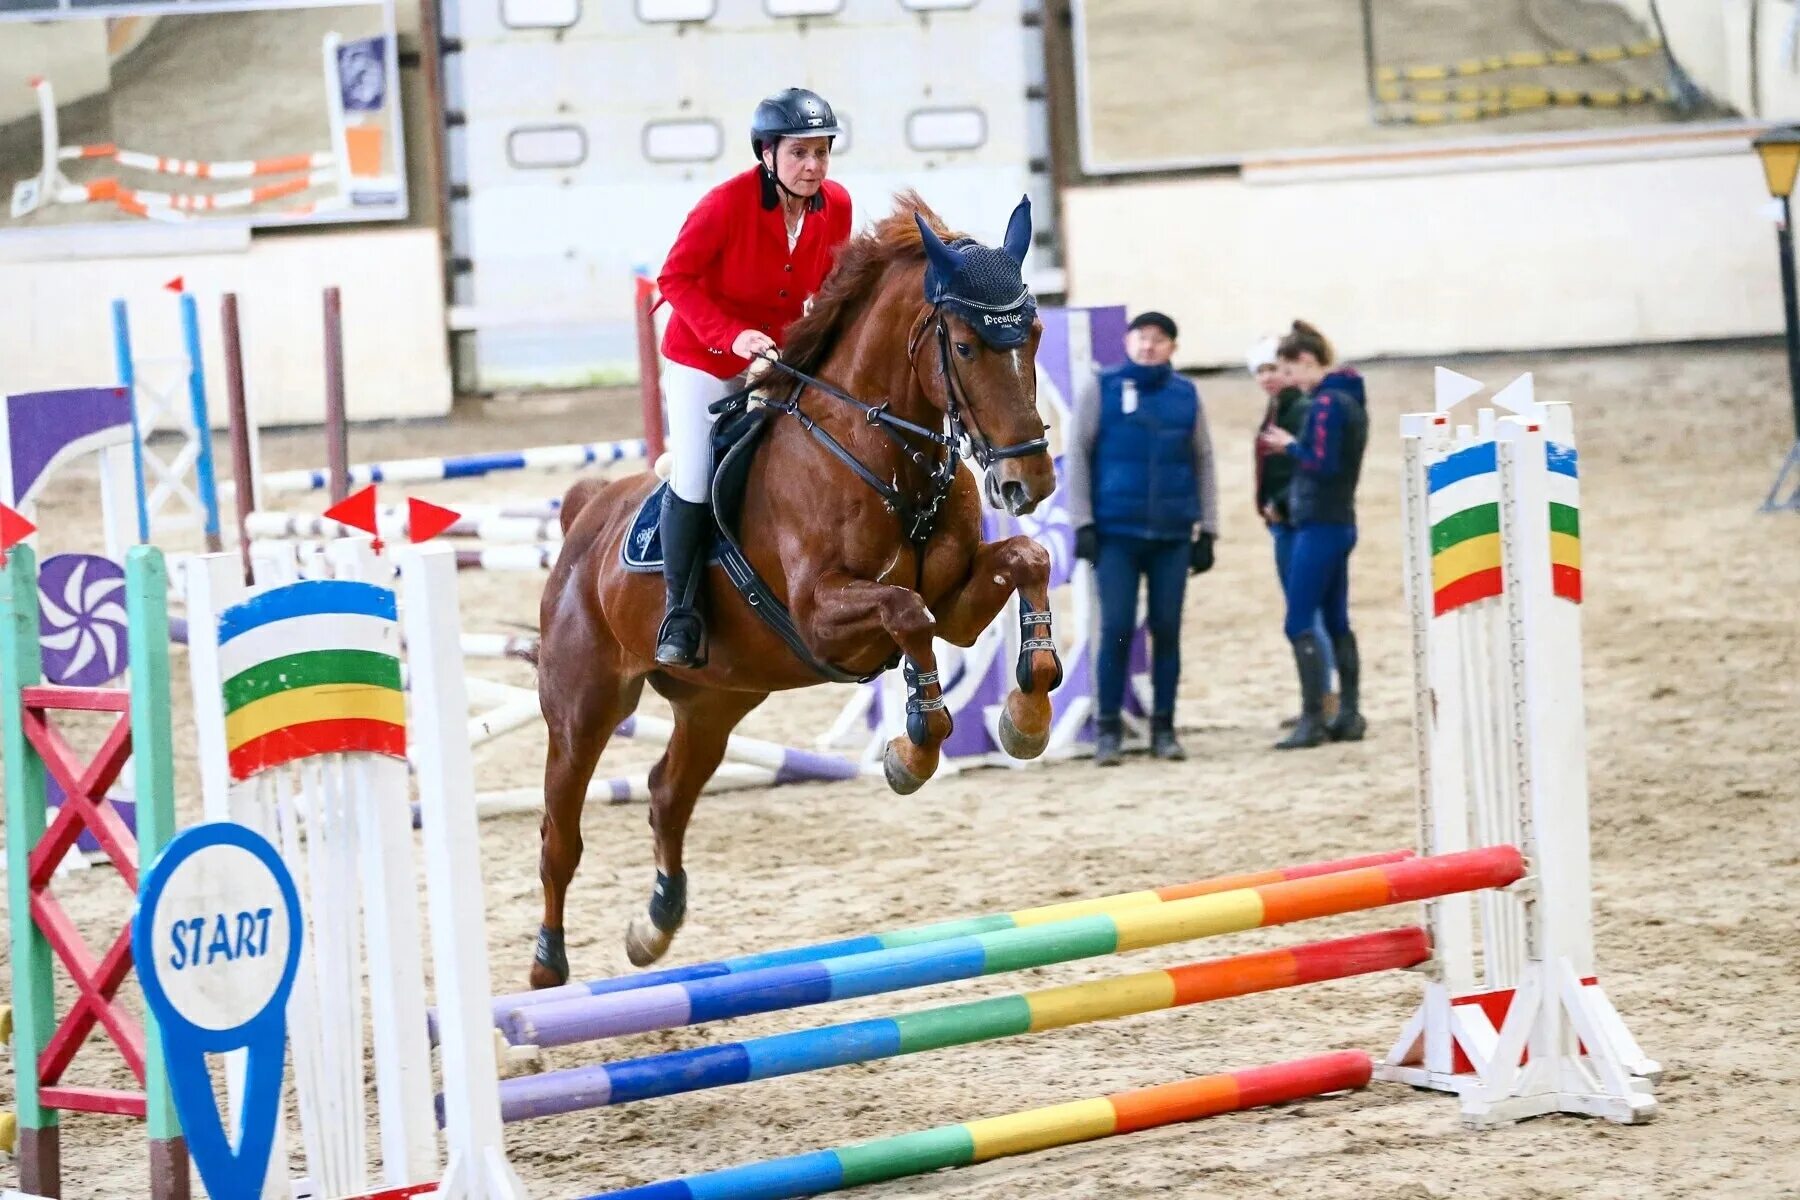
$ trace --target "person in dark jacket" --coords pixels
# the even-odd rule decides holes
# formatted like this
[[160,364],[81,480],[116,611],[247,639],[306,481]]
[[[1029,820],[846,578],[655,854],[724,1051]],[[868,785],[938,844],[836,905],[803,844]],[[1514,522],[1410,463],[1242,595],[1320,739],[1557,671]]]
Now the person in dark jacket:
[[[1267,453],[1258,443],[1255,459],[1255,505],[1271,536],[1278,581],[1285,590],[1295,531],[1288,510],[1288,490],[1296,465],[1285,453]],[[1259,432],[1276,426],[1297,437],[1301,433],[1309,402],[1303,390],[1292,383],[1287,367],[1277,355],[1280,338],[1270,335],[1253,345],[1247,355],[1247,367],[1269,401]],[[1322,615],[1316,616],[1312,626],[1325,653],[1327,686],[1323,712],[1328,723],[1337,713],[1338,697],[1332,685],[1336,669]],[[1298,723],[1298,716],[1282,721],[1283,729]]]
[[[1293,647],[1302,696],[1302,716],[1287,738],[1276,744],[1280,750],[1313,747],[1327,740],[1361,740],[1367,727],[1359,710],[1360,661],[1348,614],[1348,561],[1357,539],[1354,497],[1369,429],[1362,376],[1348,368],[1333,369],[1332,346],[1315,327],[1297,320],[1279,344],[1277,354],[1310,401],[1299,437],[1276,426],[1260,434],[1258,445],[1291,458],[1296,466],[1288,491],[1289,517],[1295,530],[1287,580],[1284,630]],[[1336,659],[1340,688],[1339,712],[1328,723],[1323,712],[1326,672],[1324,646],[1312,627],[1315,613],[1321,613]]]
[[1174,735],[1173,711],[1180,666],[1180,624],[1187,576],[1211,569],[1217,526],[1216,473],[1209,430],[1198,389],[1171,367],[1178,329],[1174,321],[1161,313],[1147,311],[1131,321],[1126,340],[1127,362],[1085,381],[1076,398],[1073,432],[1067,450],[1069,506],[1076,533],[1076,555],[1096,564],[1102,630],[1097,663],[1097,765],[1117,765],[1122,749],[1121,710],[1141,580],[1146,587],[1153,684],[1151,751],[1159,759],[1180,760],[1187,756]]

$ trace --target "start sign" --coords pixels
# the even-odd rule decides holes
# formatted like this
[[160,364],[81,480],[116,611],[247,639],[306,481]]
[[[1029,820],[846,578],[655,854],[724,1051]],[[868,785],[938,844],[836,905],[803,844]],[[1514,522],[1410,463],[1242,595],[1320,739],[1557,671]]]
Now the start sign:
[[[291,873],[268,841],[245,826],[220,821],[191,828],[173,838],[143,877],[132,928],[132,947],[146,1001],[159,1024],[161,1044],[173,1097],[194,1163],[214,1200],[260,1197],[278,1121],[285,1062],[286,1004],[297,970],[303,936],[301,907]],[[246,1050],[244,1089],[236,1138],[227,1137],[217,1106],[207,1056]]]

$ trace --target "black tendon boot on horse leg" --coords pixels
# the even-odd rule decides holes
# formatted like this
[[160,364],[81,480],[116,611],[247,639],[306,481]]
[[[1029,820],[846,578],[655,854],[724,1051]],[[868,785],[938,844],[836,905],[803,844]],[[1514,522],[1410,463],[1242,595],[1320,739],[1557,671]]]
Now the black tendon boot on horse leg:
[[658,634],[655,658],[659,666],[695,668],[705,666],[705,625],[701,607],[706,557],[711,541],[711,506],[706,503],[693,503],[677,497],[672,489],[665,494],[661,521],[665,581],[667,592],[665,615]]
[[1316,634],[1308,630],[1292,640],[1292,644],[1302,695],[1302,712],[1299,720],[1288,736],[1275,744],[1275,748],[1285,750],[1316,747],[1326,740],[1328,733],[1323,716],[1323,699],[1325,684],[1325,668],[1322,647]]

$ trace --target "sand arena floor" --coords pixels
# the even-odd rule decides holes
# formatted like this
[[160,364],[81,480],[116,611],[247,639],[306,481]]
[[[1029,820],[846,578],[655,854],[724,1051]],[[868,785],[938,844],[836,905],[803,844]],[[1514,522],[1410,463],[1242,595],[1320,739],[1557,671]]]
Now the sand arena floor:
[[[1555,1117],[1480,1136],[1460,1129],[1452,1100],[1391,1086],[869,1189],[869,1197],[1085,1198],[1166,1195],[1382,1200],[1795,1195],[1800,969],[1792,910],[1799,891],[1800,519],[1755,513],[1788,434],[1781,358],[1761,347],[1654,350],[1462,362],[1458,368],[1496,384],[1534,368],[1541,397],[1574,401],[1583,460],[1586,663],[1597,938],[1603,979],[1645,1048],[1666,1066],[1660,1118],[1640,1129]],[[1413,829],[1409,667],[1399,573],[1396,418],[1429,398],[1429,367],[1402,363],[1369,370],[1374,435],[1363,480],[1362,541],[1353,560],[1354,615],[1364,643],[1369,741],[1286,757],[1265,749],[1294,697],[1266,537],[1249,510],[1249,442],[1261,404],[1242,375],[1201,378],[1221,456],[1225,525],[1217,569],[1188,592],[1180,721],[1193,759],[1178,767],[1137,760],[1102,776],[1085,762],[967,774],[898,800],[874,782],[732,793],[703,800],[688,843],[693,905],[674,962],[1409,843]],[[1336,1048],[1384,1049],[1414,1001],[1414,981],[1386,975],[512,1127],[510,1152],[535,1195],[556,1198]],[[436,425],[357,430],[355,457],[397,457],[629,434],[632,402],[617,395],[490,405]],[[570,951],[578,974],[625,971],[619,934],[650,883],[644,807],[593,807],[569,917]],[[1402,923],[1401,910],[1097,962],[739,1023],[731,1037],[839,1020]],[[521,983],[538,917],[535,819],[517,815],[483,824],[487,934],[500,990]],[[141,1196],[142,1133],[122,1120],[69,1118],[65,1136],[69,1200]],[[464,575],[465,626],[496,630],[533,619],[539,576]],[[808,744],[843,700],[837,688],[775,699],[744,725],[747,732]],[[535,785],[543,736],[529,729],[479,752],[483,787]],[[90,871],[57,887],[92,941],[126,900],[112,871]],[[96,514],[75,477],[42,510],[50,548],[73,548]],[[502,478],[418,490],[445,503],[532,494],[533,480]],[[181,813],[199,816],[187,700],[177,692]],[[321,457],[316,431],[269,438],[268,468],[315,464]],[[630,1039],[614,1057],[695,1045],[724,1031],[682,1030]],[[98,1045],[89,1045],[73,1078],[124,1083]],[[549,1052],[551,1067],[596,1060],[592,1047]],[[643,764],[644,750],[618,742],[608,765]]]

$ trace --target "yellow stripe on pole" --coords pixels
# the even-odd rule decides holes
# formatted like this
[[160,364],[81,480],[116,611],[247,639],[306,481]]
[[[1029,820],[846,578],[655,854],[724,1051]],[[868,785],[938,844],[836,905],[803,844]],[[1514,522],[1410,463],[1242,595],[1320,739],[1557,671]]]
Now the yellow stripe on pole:
[[1102,915],[1160,904],[1162,900],[1159,894],[1151,889],[1106,897],[1085,899],[1021,910],[1009,914],[1016,927],[1022,928],[1093,915]]
[[1176,988],[1173,977],[1166,971],[1154,971],[1050,989],[1026,994],[1031,1020],[1030,1031],[1036,1032],[1088,1022],[1109,1019],[1170,1008],[1175,1004]]
[[1261,896],[1253,888],[1167,903],[1154,908],[1118,914],[1113,917],[1118,932],[1116,953],[1187,940],[1258,928],[1263,922],[1264,908]]
[[966,1125],[974,1146],[973,1160],[978,1162],[1008,1155],[1021,1154],[1110,1135],[1116,1127],[1116,1111],[1109,1099],[1098,1098],[972,1122]]

